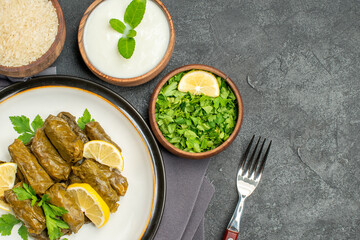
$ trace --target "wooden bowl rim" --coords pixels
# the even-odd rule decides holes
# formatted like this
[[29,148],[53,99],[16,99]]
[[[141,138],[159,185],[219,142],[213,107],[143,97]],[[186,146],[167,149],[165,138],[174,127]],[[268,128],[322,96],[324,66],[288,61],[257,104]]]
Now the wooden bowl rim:
[[89,16],[96,7],[105,0],[95,0],[87,9],[84,14],[81,20],[79,25],[78,36],[78,43],[80,52],[83,59],[88,68],[98,77],[103,80],[115,85],[124,86],[136,86],[147,82],[151,80],[157,76],[165,67],[169,61],[172,55],[174,49],[175,41],[175,31],[173,21],[171,16],[168,10],[163,3],[159,0],[153,0],[160,8],[164,12],[169,24],[170,30],[170,37],[168,47],[161,61],[152,69],[146,73],[142,75],[136,77],[128,78],[121,78],[113,77],[102,72],[95,67],[90,61],[86,54],[84,45],[83,40],[84,30],[87,20]]
[[44,68],[39,68],[39,70],[35,72],[32,72],[29,76],[27,75],[19,76],[22,77],[28,77],[36,74],[44,70],[45,70],[46,66],[50,66],[57,58],[60,54],[64,45],[65,41],[61,42],[63,38],[62,35],[66,33],[66,29],[65,31],[66,26],[64,17],[62,9],[60,5],[57,0],[48,0],[51,1],[56,11],[58,20],[58,31],[54,41],[46,53],[36,60],[26,65],[24,65],[16,67],[10,67],[4,66],[0,64],[0,72],[3,73],[10,73],[8,74],[16,73],[20,70],[25,72],[30,69],[40,64],[45,62],[56,48],[58,44],[62,44],[61,49],[59,53],[54,60],[54,61],[49,64],[46,64]]
[[[242,98],[238,89],[233,81],[225,74],[219,70],[211,66],[199,64],[189,64],[175,69],[166,75],[157,85],[154,90],[150,100],[149,109],[149,115],[150,125],[153,132],[155,136],[162,145],[169,151],[174,154],[185,158],[194,159],[201,159],[213,156],[219,153],[224,150],[234,141],[240,130],[242,124],[243,118],[243,103]],[[160,91],[163,86],[170,78],[179,73],[187,70],[203,70],[208,71],[217,75],[223,78],[229,85],[233,91],[236,97],[238,105],[238,118],[234,129],[229,138],[216,148],[209,151],[198,153],[193,153],[184,151],[179,149],[175,147],[169,142],[166,139],[162,134],[160,130],[156,121],[155,114],[155,107],[157,98]]]

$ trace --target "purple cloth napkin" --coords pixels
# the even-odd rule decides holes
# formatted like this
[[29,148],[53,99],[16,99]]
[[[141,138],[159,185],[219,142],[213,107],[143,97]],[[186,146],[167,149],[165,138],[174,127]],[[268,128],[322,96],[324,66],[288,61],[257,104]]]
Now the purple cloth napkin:
[[164,150],[163,155],[165,168],[167,179],[167,190],[165,207],[163,217],[155,239],[156,240],[182,240],[193,239],[195,233],[199,226],[211,198],[215,190],[208,180],[203,180],[209,163],[209,159],[195,160],[183,159],[175,156]]
[[193,238],[193,240],[204,240],[205,238],[205,233],[204,235],[205,231],[204,224],[204,219],[202,219],[196,232]]
[[[201,221],[203,225],[203,218],[212,197],[215,191],[214,187],[210,182],[206,176],[203,180],[195,205],[193,209],[185,230],[182,236],[181,240],[200,240],[200,238],[199,237],[195,237],[196,233],[199,229],[201,223]],[[202,234],[204,233],[203,231]]]

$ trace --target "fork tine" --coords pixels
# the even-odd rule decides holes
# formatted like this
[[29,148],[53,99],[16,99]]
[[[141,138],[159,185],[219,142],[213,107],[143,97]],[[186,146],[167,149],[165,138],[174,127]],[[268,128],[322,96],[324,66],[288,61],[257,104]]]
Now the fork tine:
[[259,169],[256,172],[256,178],[260,176],[261,176],[262,173],[264,169],[265,165],[265,163],[267,159],[270,149],[272,142],[271,140],[266,151],[263,158],[262,159]]
[[252,137],[250,142],[246,150],[241,159],[241,161],[239,165],[239,170],[242,169],[244,164],[246,160],[251,147],[254,139],[255,137],[255,135],[252,136],[254,137]]
[[255,162],[254,160],[249,171],[249,175],[251,176],[256,169],[257,169],[260,157],[263,150],[264,145],[266,141],[266,138],[264,139],[259,151],[255,160]]
[[250,168],[254,158],[256,151],[260,141],[261,137],[259,137],[254,149],[252,153],[250,158],[247,158],[242,168],[243,170],[243,175],[242,173],[243,177],[245,173],[248,173],[248,171]]

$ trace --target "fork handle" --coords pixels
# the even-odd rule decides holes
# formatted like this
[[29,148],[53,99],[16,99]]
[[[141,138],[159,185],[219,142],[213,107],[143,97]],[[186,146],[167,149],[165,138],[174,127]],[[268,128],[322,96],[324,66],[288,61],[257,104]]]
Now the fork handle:
[[224,240],[236,240],[238,236],[239,233],[237,232],[232,231],[228,229],[227,228],[223,239]]

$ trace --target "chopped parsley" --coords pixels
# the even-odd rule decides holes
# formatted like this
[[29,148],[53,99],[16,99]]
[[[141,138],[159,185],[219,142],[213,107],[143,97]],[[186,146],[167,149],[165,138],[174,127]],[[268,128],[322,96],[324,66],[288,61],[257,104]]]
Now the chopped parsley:
[[232,90],[223,78],[216,76],[220,89],[220,96],[214,98],[203,95],[195,95],[178,91],[177,87],[180,80],[187,72],[185,71],[174,76],[164,85],[160,91],[156,102],[155,111],[155,115],[157,123],[164,137],[172,144],[179,149],[189,152],[203,152],[211,150],[217,147],[229,138],[235,127],[238,114],[236,97]]

